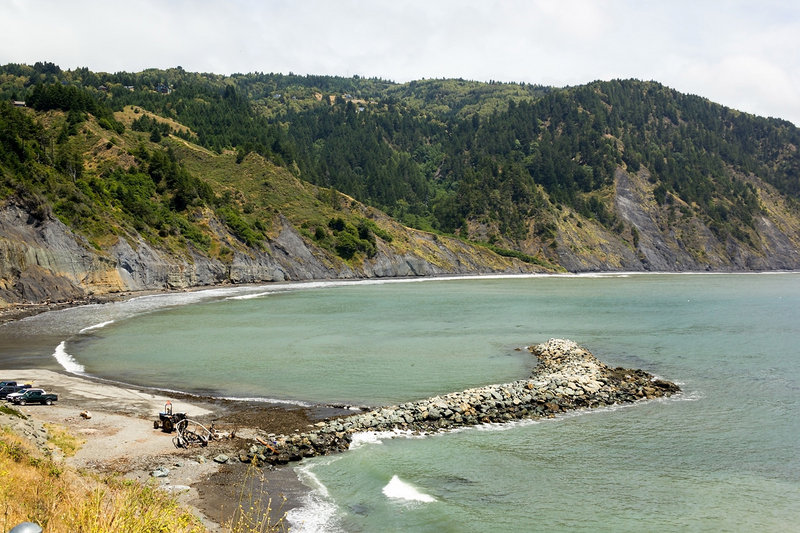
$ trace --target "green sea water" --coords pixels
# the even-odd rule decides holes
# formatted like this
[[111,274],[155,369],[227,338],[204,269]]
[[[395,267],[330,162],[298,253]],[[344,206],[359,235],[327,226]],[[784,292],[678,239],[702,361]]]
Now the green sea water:
[[476,279],[398,283],[315,284],[241,288],[160,297],[44,315],[0,328],[0,342],[6,362],[33,361],[44,367],[59,362],[67,368],[131,383],[230,397],[315,403],[388,404],[524,377],[536,363],[521,347],[555,337],[574,339],[611,366],[637,367],[681,384],[684,392],[676,398],[569,415],[551,420],[472,428],[425,438],[363,434],[348,453],[301,462],[297,472],[312,490],[304,506],[289,514],[295,531],[797,531],[800,521],[800,274],[664,274]]

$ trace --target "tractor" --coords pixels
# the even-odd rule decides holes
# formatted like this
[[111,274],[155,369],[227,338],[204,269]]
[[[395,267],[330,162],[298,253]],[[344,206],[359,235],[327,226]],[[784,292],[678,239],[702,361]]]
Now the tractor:
[[159,419],[154,422],[154,429],[162,429],[163,432],[170,433],[174,430],[179,422],[187,418],[187,413],[173,413],[172,402],[167,401],[164,408],[164,411],[159,413]]

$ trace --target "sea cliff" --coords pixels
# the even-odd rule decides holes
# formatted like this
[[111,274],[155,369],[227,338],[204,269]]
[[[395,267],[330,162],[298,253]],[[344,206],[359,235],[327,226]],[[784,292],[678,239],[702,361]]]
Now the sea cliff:
[[516,273],[545,272],[545,268],[498,255],[485,248],[473,246],[459,240],[405,228],[399,229],[404,242],[378,242],[374,256],[356,261],[346,261],[317,246],[306,238],[285,217],[278,215],[274,223],[276,230],[265,243],[263,249],[237,249],[225,262],[191,249],[184,253],[174,253],[156,247],[140,236],[117,237],[111,245],[99,250],[52,215],[36,216],[20,205],[10,203],[0,208],[0,308],[5,305],[62,302],[130,291],[174,290],[218,285],[323,279],[347,279],[494,273]]

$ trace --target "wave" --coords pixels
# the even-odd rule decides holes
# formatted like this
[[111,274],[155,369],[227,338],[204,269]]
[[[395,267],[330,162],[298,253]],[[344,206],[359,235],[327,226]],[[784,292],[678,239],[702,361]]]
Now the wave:
[[67,341],[62,341],[56,348],[53,354],[53,356],[64,369],[68,372],[76,374],[83,374],[85,370],[84,366],[80,364],[67,352],[65,346]]
[[339,458],[332,458],[327,461],[322,461],[296,467],[295,472],[302,483],[313,489],[304,496],[301,506],[289,510],[286,515],[286,519],[290,526],[291,531],[298,533],[340,532],[341,530],[336,524],[337,506],[332,502],[328,490],[312,471],[313,467],[319,465],[327,466]]
[[384,495],[391,499],[413,502],[431,503],[437,501],[434,497],[422,492],[409,483],[403,481],[395,474],[386,486],[382,490]]
[[77,333],[82,334],[93,330],[100,329],[115,322],[114,320],[106,320],[108,321],[101,322],[97,324],[86,327],[78,331],[80,332]]
[[384,439],[392,439],[398,437],[411,438],[425,436],[421,433],[416,434],[408,430],[404,430],[397,429],[390,431],[382,431],[378,432],[374,431],[359,432],[352,435],[352,439],[348,449],[353,450],[369,444],[382,444]]
[[295,400],[278,399],[274,398],[260,397],[244,397],[222,396],[216,398],[229,401],[253,402],[273,404],[292,405],[302,407],[314,407],[316,404]]
[[266,292],[261,292],[250,294],[240,295],[234,296],[230,296],[225,299],[229,300],[244,300],[255,299],[265,297],[274,293],[268,291]]
[[286,519],[290,526],[291,531],[297,533],[315,533],[328,532],[332,533],[341,531],[334,523],[334,518],[337,511],[336,505],[329,500],[321,497],[313,491],[305,496],[302,506],[291,509],[286,514]]
[[689,402],[697,401],[705,399],[706,395],[702,391],[698,390],[691,391],[684,391],[680,392],[669,398],[663,400],[684,401],[691,401]]

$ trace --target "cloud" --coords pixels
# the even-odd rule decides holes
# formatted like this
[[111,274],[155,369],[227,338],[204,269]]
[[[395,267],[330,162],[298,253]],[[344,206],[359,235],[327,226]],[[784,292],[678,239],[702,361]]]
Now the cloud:
[[687,68],[687,77],[694,85],[706,89],[703,95],[718,102],[736,102],[736,107],[757,114],[770,116],[780,116],[774,112],[781,109],[790,116],[800,117],[800,105],[797,88],[800,80],[767,58],[750,54],[725,56],[716,62],[699,61]]

